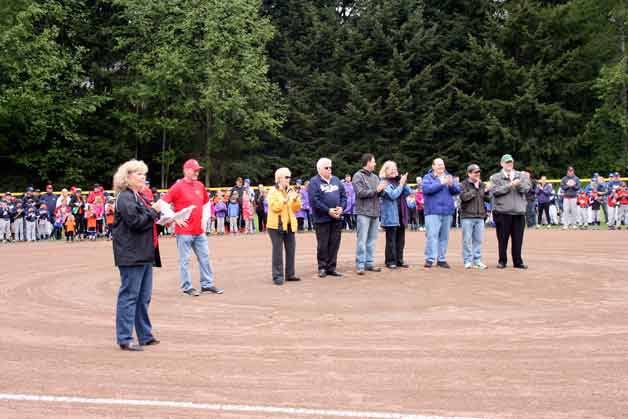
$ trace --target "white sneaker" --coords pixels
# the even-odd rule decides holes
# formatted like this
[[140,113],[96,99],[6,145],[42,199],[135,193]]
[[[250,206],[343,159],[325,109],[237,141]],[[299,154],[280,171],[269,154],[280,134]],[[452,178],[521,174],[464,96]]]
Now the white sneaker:
[[563,230],[567,230],[568,228],[567,224],[566,226],[565,224],[563,227]]
[[464,264],[464,268],[467,269],[469,269],[473,267],[472,263],[468,262]]
[[487,269],[487,265],[483,264],[481,261],[474,263],[474,267],[481,270]]

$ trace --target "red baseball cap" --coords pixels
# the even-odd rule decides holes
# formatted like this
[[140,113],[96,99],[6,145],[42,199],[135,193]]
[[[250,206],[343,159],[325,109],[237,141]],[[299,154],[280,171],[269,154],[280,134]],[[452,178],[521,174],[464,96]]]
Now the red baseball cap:
[[204,168],[203,167],[199,165],[198,161],[194,159],[189,159],[184,163],[183,168],[186,169],[200,170]]

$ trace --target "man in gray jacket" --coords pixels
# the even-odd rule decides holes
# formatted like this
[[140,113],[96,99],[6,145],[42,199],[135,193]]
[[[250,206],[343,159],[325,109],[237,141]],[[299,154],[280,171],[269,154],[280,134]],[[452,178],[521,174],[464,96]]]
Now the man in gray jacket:
[[381,268],[375,266],[374,261],[374,251],[378,233],[380,209],[380,203],[379,196],[386,186],[386,182],[380,182],[379,178],[374,172],[376,164],[374,155],[367,153],[362,156],[361,162],[362,164],[362,169],[355,173],[352,180],[356,199],[355,206],[357,239],[356,260],[357,275],[363,275],[366,270],[380,272]]
[[570,225],[577,229],[577,216],[578,212],[577,197],[581,187],[581,183],[579,178],[575,174],[574,168],[570,166],[567,170],[567,174],[561,180],[561,189],[563,192],[563,212],[562,214],[563,228],[568,229]]
[[510,154],[505,154],[501,159],[502,171],[492,175],[490,179],[491,186],[490,191],[492,199],[493,216],[496,227],[499,251],[499,259],[497,268],[502,269],[507,266],[507,254],[508,240],[512,238],[511,249],[514,268],[527,269],[527,265],[523,262],[521,254],[525,225],[525,218],[527,203],[526,194],[531,188],[530,175],[526,172],[519,172],[514,170],[514,160]]

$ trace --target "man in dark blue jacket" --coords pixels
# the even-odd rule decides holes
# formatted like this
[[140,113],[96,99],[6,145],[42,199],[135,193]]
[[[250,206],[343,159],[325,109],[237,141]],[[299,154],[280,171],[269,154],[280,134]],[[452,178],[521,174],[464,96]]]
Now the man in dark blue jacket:
[[308,192],[312,214],[315,226],[317,242],[317,256],[319,277],[324,277],[328,275],[338,277],[343,276],[336,269],[338,251],[340,246],[341,238],[343,209],[346,204],[346,195],[344,187],[340,180],[332,174],[332,161],[326,158],[321,158],[317,163],[318,175],[312,178],[308,187]]
[[48,215],[50,220],[54,221],[54,215],[56,207],[57,197],[54,193],[52,184],[46,184],[46,193],[40,196],[39,202],[46,205],[48,211]]
[[432,168],[423,178],[424,209],[426,230],[425,263],[425,268],[431,268],[435,260],[440,268],[451,268],[446,260],[449,232],[452,222],[452,217],[455,211],[453,196],[461,194],[461,185],[446,171],[444,161],[439,158],[433,161]]

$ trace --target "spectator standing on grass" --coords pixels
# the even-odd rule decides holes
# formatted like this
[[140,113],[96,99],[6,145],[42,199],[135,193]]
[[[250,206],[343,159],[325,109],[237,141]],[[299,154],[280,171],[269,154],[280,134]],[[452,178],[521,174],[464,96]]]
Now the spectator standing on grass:
[[527,171],[530,175],[530,183],[531,185],[530,189],[526,194],[526,199],[527,203],[526,210],[526,224],[528,228],[537,227],[537,197],[536,193],[538,188],[536,179],[532,171]]
[[506,268],[508,243],[511,239],[511,250],[514,268],[527,269],[528,267],[522,260],[522,246],[525,227],[525,218],[527,202],[526,195],[531,186],[529,176],[526,172],[519,172],[514,169],[514,160],[510,154],[504,154],[501,159],[502,170],[490,177],[493,213],[498,241],[499,253],[498,269]]
[[563,209],[562,214],[563,228],[567,230],[570,226],[573,228],[577,228],[577,218],[578,212],[577,197],[581,187],[580,179],[576,176],[574,168],[570,166],[567,170],[567,174],[561,180],[560,188],[563,192]]
[[5,243],[12,241],[11,232],[11,213],[9,209],[8,203],[3,200],[0,203],[0,240]]
[[[264,206],[263,202],[264,198],[263,194],[265,189],[263,185],[259,183],[258,188],[256,195],[256,203],[255,205],[258,222],[258,229],[261,233],[266,230],[266,217],[264,211]],[[224,234],[224,227],[223,232]]]
[[76,224],[74,215],[71,212],[67,215],[64,226],[65,228],[65,232],[66,242],[70,241],[74,242]]
[[239,233],[239,226],[238,221],[240,214],[240,207],[238,193],[237,191],[232,191],[229,200],[227,207],[229,220],[229,230],[232,235],[235,235]]
[[378,235],[380,210],[380,195],[387,186],[387,182],[379,178],[374,172],[376,166],[375,155],[366,152],[361,159],[361,164],[362,168],[353,175],[353,185],[356,197],[355,202],[356,226],[357,239],[356,248],[356,269],[358,275],[363,275],[365,271],[381,272],[381,268],[375,266],[375,247]]
[[356,198],[351,175],[347,174],[344,179],[343,184],[347,198],[347,202],[343,212],[343,218],[346,230],[353,231],[355,228],[355,214],[354,216]]
[[[280,168],[275,173],[275,184],[268,195],[269,210],[267,230],[272,244],[272,280],[275,285],[283,285],[285,281],[297,281],[301,280],[295,274],[295,250],[296,246],[295,229],[297,223],[296,214],[301,207],[301,195],[296,189],[290,188],[291,171],[287,168]],[[285,266],[284,263],[284,248],[285,250]]]
[[416,190],[415,197],[417,217],[418,230],[424,232],[425,230],[425,224],[424,201],[423,186],[422,182],[423,180],[420,176],[416,178]]
[[200,278],[201,292],[221,294],[223,290],[215,287],[213,275],[210,262],[207,236],[203,233],[202,218],[203,207],[209,200],[209,195],[203,184],[198,180],[199,172],[203,169],[196,160],[191,159],[184,162],[183,169],[184,177],[175,183],[161,199],[167,203],[172,204],[174,211],[178,212],[189,207],[193,207],[188,220],[177,220],[175,228],[176,239],[179,258],[180,282],[180,288],[183,293],[192,296],[199,296],[199,291],[193,287],[189,269],[189,262],[191,251],[195,252],[200,272]]
[[[596,187],[597,197],[598,202],[599,200],[600,208],[604,214],[604,218],[608,223],[608,214],[607,201],[609,190],[608,192],[608,187],[603,177],[598,175],[596,182],[597,188]],[[598,222],[598,227],[600,224]]]
[[337,177],[332,175],[332,161],[327,158],[320,158],[316,165],[318,174],[310,180],[308,190],[317,240],[317,255],[318,273],[321,278],[328,276],[340,277],[343,275],[337,271],[337,255],[340,247],[341,239],[343,209],[346,204],[346,196],[343,185]]
[[546,176],[542,176],[537,187],[535,192],[538,204],[538,225],[541,226],[543,214],[545,214],[546,221],[547,227],[550,227],[552,222],[550,216],[550,203],[553,194],[553,190],[551,184],[547,183],[547,179]]
[[[244,187],[244,182],[242,177],[238,177],[236,180],[235,185],[231,188],[230,193],[230,200],[234,195],[234,192],[238,194],[236,195],[238,202],[238,208],[241,212],[241,204],[242,204],[241,200]],[[240,212],[238,215],[238,222],[237,220],[238,226],[244,227],[244,222]]]
[[53,220],[58,198],[54,193],[54,189],[52,184],[47,184],[45,188],[46,192],[40,197],[40,202],[46,205],[48,212],[48,219]]
[[386,236],[385,259],[385,264],[389,269],[406,268],[410,267],[404,260],[405,239],[405,229],[409,222],[409,210],[406,198],[411,194],[411,190],[407,185],[407,173],[400,176],[398,171],[397,164],[393,161],[386,161],[380,169],[379,178],[386,181],[386,188],[382,191],[381,206],[381,224],[385,231]]
[[590,198],[588,194],[583,190],[578,193],[577,197],[578,213],[578,224],[581,229],[587,229],[588,227],[589,210],[590,204]]
[[85,208],[86,204],[84,198],[83,198],[81,189],[75,189],[74,193],[70,199],[70,205],[71,211],[74,216],[76,225],[75,235],[78,240],[82,240],[85,237],[86,229]]
[[[116,319],[116,340],[121,350],[142,351],[143,346],[154,345],[159,343],[152,333],[152,326],[149,316],[149,306],[151,301],[153,278],[153,266],[161,267],[156,222],[159,218],[160,203],[153,203],[141,193],[145,187],[145,179],[148,168],[142,161],[132,160],[121,165],[114,175],[113,182],[117,197],[113,239],[113,247],[114,261],[119,270],[121,283],[117,298]],[[133,331],[134,327],[139,345],[133,342]]]
[[475,268],[480,269],[486,269],[487,267],[482,261],[482,244],[484,240],[484,231],[485,219],[487,214],[485,204],[489,199],[487,187],[481,180],[481,168],[476,164],[471,164],[467,169],[468,178],[461,183],[461,192],[460,196],[461,204],[461,218],[463,242],[462,254],[465,269]]
[[425,207],[426,230],[427,236],[425,247],[425,262],[424,267],[431,268],[435,262],[442,268],[451,268],[446,259],[449,234],[455,210],[454,197],[460,194],[461,190],[460,184],[446,171],[445,164],[442,159],[438,158],[433,161],[431,170],[424,176],[422,181]]
[[218,191],[214,207],[217,225],[217,232],[220,236],[225,234],[225,220],[227,216],[227,207],[224,201],[224,197],[222,191]]
[[254,233],[253,219],[254,217],[254,210],[253,205],[251,201],[249,193],[249,189],[245,188],[243,191],[242,204],[242,215],[245,222],[245,234],[250,234]]

